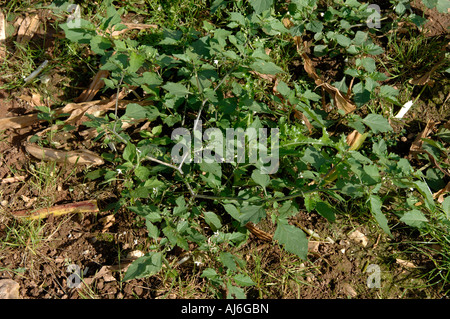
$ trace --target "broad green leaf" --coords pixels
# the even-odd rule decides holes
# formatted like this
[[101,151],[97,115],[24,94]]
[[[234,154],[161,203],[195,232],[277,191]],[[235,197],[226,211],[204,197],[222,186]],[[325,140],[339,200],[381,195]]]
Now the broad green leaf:
[[241,214],[239,218],[241,225],[244,225],[248,223],[248,222],[252,222],[256,224],[260,221],[266,216],[266,212],[263,206],[247,205],[249,206],[244,206],[239,210],[241,210]]
[[233,278],[236,284],[240,286],[251,286],[257,284],[247,275],[242,274],[238,274],[233,277]]
[[450,196],[447,196],[443,202],[442,203],[442,208],[445,214],[447,219],[450,220]]
[[251,176],[251,177],[255,182],[256,183],[264,188],[265,188],[269,185],[270,181],[270,178],[268,174],[262,174],[261,175],[260,170],[254,170]]
[[365,52],[367,52],[367,54],[374,55],[378,55],[383,53],[384,51],[381,47],[375,44],[371,43],[364,47]]
[[381,96],[389,98],[394,99],[398,96],[399,92],[399,91],[391,86],[387,85],[384,85],[380,87],[380,94]]
[[82,19],[77,19],[76,22],[72,21],[68,23],[61,24],[60,26],[63,30],[65,34],[66,38],[73,42],[89,44],[91,39],[98,35],[95,31],[95,26],[89,21]]
[[160,212],[156,206],[152,205],[142,205],[142,203],[138,201],[135,206],[130,206],[127,208],[140,216],[141,216],[153,223],[157,223],[161,221],[162,219],[160,213]]
[[205,278],[206,278],[216,285],[222,285],[223,283],[223,281],[221,277],[217,273],[214,269],[210,268],[206,268],[202,273],[200,277]]
[[204,213],[205,220],[208,225],[214,230],[212,231],[216,231],[222,227],[222,224],[220,218],[214,213],[209,211]]
[[408,225],[410,226],[419,228],[423,226],[428,220],[422,212],[416,209],[414,209],[404,214],[400,219],[402,221]]
[[206,182],[211,187],[221,187],[222,168],[219,163],[215,162],[209,163],[204,162],[206,161],[202,161],[199,165],[201,170],[207,174],[203,175],[200,175],[200,178]]
[[220,8],[225,7],[228,1],[226,0],[214,0],[212,3],[210,8],[211,14],[213,14]]
[[260,14],[265,11],[270,9],[271,8],[273,4],[273,0],[249,0],[250,5],[252,6],[256,14]]
[[272,62],[265,61],[261,60],[256,60],[258,61],[253,62],[250,66],[253,70],[263,74],[268,74],[275,75],[278,73],[284,73],[284,71],[279,67]]
[[186,94],[190,94],[189,90],[182,84],[179,83],[169,82],[162,86],[162,87],[170,93],[176,96],[184,97]]
[[130,57],[128,71],[130,73],[136,73],[140,67],[142,67],[145,61],[145,57],[135,52],[131,52]]
[[137,279],[147,277],[156,274],[161,270],[162,266],[162,253],[158,252],[151,252],[134,261],[129,267],[123,279],[125,281],[133,279]]
[[323,24],[318,20],[314,20],[309,22],[305,25],[306,29],[317,34],[319,34],[323,29]]
[[369,33],[361,31],[357,31],[353,40],[353,43],[358,46],[362,45],[367,39]]
[[106,50],[110,49],[111,48],[111,44],[110,40],[104,37],[97,35],[90,40],[90,45],[93,52],[100,55],[104,55]]
[[443,13],[447,13],[447,15],[449,11],[448,10],[450,7],[450,1],[448,0],[437,0],[436,8],[438,12]]
[[351,43],[351,39],[343,35],[339,34],[337,35],[336,36],[336,41],[342,46],[346,47],[350,45]]
[[361,64],[365,69],[366,71],[371,73],[376,71],[376,66],[375,61],[373,58],[367,57],[362,59],[361,60]]
[[382,206],[382,202],[380,198],[376,195],[370,195],[369,199],[371,212],[374,217],[384,232],[388,234],[391,237],[393,237],[391,232],[389,228],[387,219],[381,210]]
[[426,4],[424,5],[431,9],[435,7],[437,5],[438,1],[439,0],[422,0],[423,4]]
[[291,90],[290,89],[285,82],[281,81],[279,81],[277,87],[277,91],[281,94],[286,97],[289,96]]
[[228,282],[227,285],[227,299],[245,299],[246,297],[245,292],[242,287],[237,287]]
[[390,125],[388,120],[381,115],[372,113],[368,115],[361,121],[365,124],[375,133],[392,131],[392,127]]
[[321,216],[325,217],[328,221],[333,222],[335,221],[335,212],[334,208],[330,206],[327,202],[321,201],[319,201],[315,203],[315,209]]
[[129,103],[126,108],[125,115],[130,118],[137,119],[145,119],[147,114],[146,109],[142,106],[138,104],[134,103]]
[[427,207],[429,209],[433,211],[434,211],[436,207],[435,204],[431,190],[429,188],[427,183],[422,181],[415,181],[414,184],[416,188],[422,195],[425,199],[425,204]]
[[305,261],[307,259],[308,245],[308,241],[306,236],[304,232],[298,228],[294,226],[288,224],[287,220],[283,219],[279,219],[277,223],[277,227],[274,235],[274,239],[284,246],[287,251],[296,255]]
[[126,161],[133,162],[137,155],[136,148],[132,143],[128,143],[123,152],[123,157]]
[[223,204],[224,208],[234,219],[239,220],[240,220],[240,213],[236,207],[232,204]]
[[140,167],[136,168],[134,172],[135,174],[140,180],[145,181],[147,180],[150,175],[151,172],[150,171],[147,167],[143,166],[138,166]]
[[148,198],[149,194],[150,196],[150,191],[148,188],[144,187],[137,187],[130,190],[130,196],[135,199],[140,198]]
[[227,252],[221,252],[219,255],[219,259],[222,263],[222,264],[228,268],[233,271],[235,271],[237,270],[237,266],[235,261],[235,257],[231,253]]
[[146,220],[146,225],[148,232],[149,237],[150,237],[154,239],[159,239],[157,238],[161,235],[160,234],[158,227],[153,224],[150,220]]
[[230,20],[233,21],[237,22],[240,25],[245,27],[246,21],[245,17],[240,13],[238,12],[230,12]]

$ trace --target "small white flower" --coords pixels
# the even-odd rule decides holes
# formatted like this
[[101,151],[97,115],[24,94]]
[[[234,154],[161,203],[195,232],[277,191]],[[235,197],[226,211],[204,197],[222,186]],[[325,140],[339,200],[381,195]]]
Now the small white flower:
[[162,11],[162,6],[158,6],[157,10],[160,11]]
[[215,60],[213,61],[216,66],[218,65],[219,61],[217,60]]
[[204,264],[200,261],[194,261],[194,264],[197,266],[201,266]]
[[120,168],[116,170],[119,175],[122,174],[122,170]]

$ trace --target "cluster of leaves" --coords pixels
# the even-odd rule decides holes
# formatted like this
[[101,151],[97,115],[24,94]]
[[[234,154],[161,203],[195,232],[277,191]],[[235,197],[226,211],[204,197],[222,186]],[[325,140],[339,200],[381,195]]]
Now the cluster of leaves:
[[[282,76],[287,74],[265,50],[267,44],[309,32],[314,34],[314,51],[318,56],[344,54],[350,58],[345,74],[358,80],[352,90],[356,104],[361,107],[376,95],[396,102],[396,91],[391,87],[378,84],[387,78],[378,71],[373,56],[382,53],[382,49],[371,41],[369,32],[361,26],[354,30],[353,25],[364,23],[370,14],[366,5],[355,0],[335,1],[324,10],[317,10],[317,0],[291,0],[286,11],[296,26],[287,30],[272,0],[227,2],[215,0],[211,8],[211,14],[225,16],[225,21],[214,23],[204,21],[202,31],[181,27],[175,30],[164,29],[153,34],[136,38],[114,37],[112,32],[124,29],[121,19],[124,9],[116,10],[111,1],[106,1],[106,16],[99,18],[99,24],[82,19],[75,25],[68,23],[61,26],[71,41],[89,45],[90,49],[101,57],[101,69],[110,71],[110,77],[105,80],[107,88],[138,87],[145,93],[146,105],[129,103],[124,113],[115,112],[101,117],[90,116],[89,126],[96,127],[103,142],[125,144],[122,152],[101,154],[115,169],[102,168],[87,175],[92,179],[103,178],[105,182],[120,181],[124,189],[117,207],[124,207],[142,217],[154,244],[151,251],[131,265],[124,279],[140,278],[158,273],[165,264],[171,268],[166,256],[176,245],[184,250],[202,252],[219,267],[205,269],[202,276],[208,278],[214,287],[225,288],[229,296],[243,297],[246,293],[242,287],[254,284],[251,278],[239,270],[245,268],[245,262],[229,252],[231,248],[245,243],[248,238],[246,223],[259,223],[271,211],[271,218],[276,227],[274,238],[287,250],[303,259],[307,258],[308,239],[305,233],[289,223],[289,219],[298,213],[300,199],[308,211],[315,211],[330,221],[334,221],[336,212],[332,201],[343,203],[352,198],[360,198],[384,231],[391,236],[388,220],[383,212],[383,203],[390,187],[418,190],[428,210],[436,209],[431,193],[420,172],[414,171],[408,161],[388,151],[383,135],[393,130],[383,115],[370,114],[362,118],[356,114],[345,116],[346,123],[364,136],[368,145],[360,150],[350,149],[343,134],[339,137],[332,137],[327,129],[335,123],[321,108],[321,96],[293,81],[279,82],[277,90],[284,98],[267,93],[263,102],[255,97],[257,74]],[[171,138],[172,129],[182,126],[192,130],[198,118],[202,119],[205,128],[234,129],[279,128],[279,171],[271,175],[260,174],[261,163],[182,163],[178,166],[171,163],[171,150],[175,143]],[[419,227],[428,220],[414,204],[421,199],[410,192],[404,207],[396,212],[407,225]],[[138,137],[121,129],[123,122],[149,120],[151,129],[140,131]],[[290,116],[293,110],[302,113],[312,125],[314,133]],[[345,77],[338,88],[347,92]],[[292,109],[285,113],[286,101]]]

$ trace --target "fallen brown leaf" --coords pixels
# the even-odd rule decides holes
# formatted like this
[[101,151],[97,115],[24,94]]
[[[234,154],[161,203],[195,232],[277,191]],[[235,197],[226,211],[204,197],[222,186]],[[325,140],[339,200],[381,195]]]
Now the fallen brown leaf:
[[434,194],[433,193],[433,198],[436,199],[437,197],[438,202],[441,203],[444,201],[444,194],[448,192],[450,192],[450,182],[448,182],[446,186]]
[[32,14],[34,15],[29,16],[31,15],[26,16],[22,23],[21,22],[16,41],[20,44],[23,45],[30,41],[38,29],[41,22],[37,14]]
[[0,9],[0,58],[4,58],[6,55],[6,20],[4,15],[2,11]]
[[[316,72],[312,62],[307,53],[309,46],[306,41],[301,44],[301,37],[295,35],[294,40],[297,47],[297,51],[301,56],[303,60],[304,64],[304,68],[310,77],[315,81],[316,85],[320,87],[329,93],[332,97],[337,107],[342,110],[347,114],[354,111],[356,109],[356,105],[354,105],[346,95],[344,95],[336,88],[323,80]],[[289,19],[285,18],[282,21],[285,27],[288,29],[295,25]]]
[[316,253],[320,252],[319,251],[320,242],[316,241],[308,241],[308,252]]
[[417,266],[413,263],[412,262],[396,258],[396,263],[404,267],[409,268],[417,268]]

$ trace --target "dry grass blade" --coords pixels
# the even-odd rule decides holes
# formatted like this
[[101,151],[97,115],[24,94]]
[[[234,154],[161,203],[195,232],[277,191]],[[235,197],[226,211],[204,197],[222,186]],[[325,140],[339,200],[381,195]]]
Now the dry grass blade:
[[107,78],[109,75],[109,71],[105,70],[99,70],[93,79],[90,85],[87,89],[83,91],[81,95],[74,100],[76,103],[83,102],[92,101],[94,97],[98,92],[98,91],[104,87],[105,83],[102,78]]
[[410,155],[416,156],[416,154],[422,152],[422,145],[423,143],[422,138],[426,138],[432,131],[436,123],[434,121],[430,120],[429,120],[425,128],[421,133],[422,134],[418,135],[414,142],[412,144],[410,148]]
[[26,142],[24,146],[25,146],[26,151],[35,157],[42,160],[48,160],[63,163],[67,162],[72,164],[83,165],[100,165],[104,164],[104,160],[99,156],[93,152],[88,150],[64,151],[60,151],[42,147]]
[[269,234],[263,231],[256,227],[253,223],[250,222],[245,225],[245,226],[251,233],[260,239],[266,241],[272,241],[273,237]]
[[58,205],[50,208],[46,208],[35,210],[24,210],[13,212],[13,216],[20,218],[31,219],[40,219],[45,218],[52,214],[52,215],[57,216],[72,213],[95,213],[99,212],[96,200],[90,200],[86,201],[66,204],[62,205]]
[[113,31],[111,35],[114,37],[126,32],[129,31],[136,29],[140,30],[151,29],[158,29],[158,27],[157,25],[153,25],[136,23],[122,23],[128,28],[118,31]]
[[441,56],[440,61],[435,64],[430,70],[421,76],[413,79],[409,80],[409,83],[415,85],[420,85],[431,84],[431,82],[429,83],[431,77],[436,70],[441,66],[444,61],[445,57],[445,49],[446,51],[445,45],[442,49],[442,53]]

